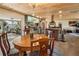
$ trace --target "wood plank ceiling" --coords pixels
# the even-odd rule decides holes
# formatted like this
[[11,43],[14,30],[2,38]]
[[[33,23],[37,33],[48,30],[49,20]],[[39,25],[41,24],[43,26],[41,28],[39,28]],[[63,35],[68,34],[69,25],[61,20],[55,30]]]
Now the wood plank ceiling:
[[[0,7],[3,8],[7,9],[18,12],[25,15],[26,14],[33,15],[34,14],[36,16],[42,17],[46,17],[50,15],[55,15],[55,18],[57,18],[62,15],[64,16],[62,17],[67,17],[75,18],[79,18],[78,15],[79,17],[79,4],[77,3],[34,3],[36,4],[28,3],[2,3],[1,5],[0,3]],[[62,13],[59,13],[59,11],[62,11]],[[34,9],[33,7],[34,5]],[[74,16],[75,17],[73,17],[73,16]]]

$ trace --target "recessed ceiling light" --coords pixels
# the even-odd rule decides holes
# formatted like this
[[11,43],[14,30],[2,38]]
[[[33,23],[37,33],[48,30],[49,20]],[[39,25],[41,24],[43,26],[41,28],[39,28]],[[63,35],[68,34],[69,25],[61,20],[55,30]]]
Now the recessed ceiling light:
[[42,18],[41,16],[40,18]]
[[62,15],[59,15],[59,17],[62,17]]
[[59,12],[60,13],[62,13],[61,9]]
[[32,16],[35,16],[35,14],[32,14]]
[[37,17],[39,17],[38,15]]

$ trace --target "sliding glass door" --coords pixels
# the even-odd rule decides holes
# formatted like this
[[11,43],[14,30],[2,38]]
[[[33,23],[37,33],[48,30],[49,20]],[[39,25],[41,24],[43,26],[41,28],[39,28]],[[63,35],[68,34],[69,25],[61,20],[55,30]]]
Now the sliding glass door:
[[0,20],[0,33],[4,32],[3,31],[3,21]]
[[10,33],[21,34],[21,22],[20,21],[10,20],[0,20],[0,32],[6,32]]

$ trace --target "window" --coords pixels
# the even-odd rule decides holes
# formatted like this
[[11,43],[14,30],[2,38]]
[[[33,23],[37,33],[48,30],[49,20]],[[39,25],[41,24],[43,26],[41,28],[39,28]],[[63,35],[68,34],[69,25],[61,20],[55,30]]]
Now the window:
[[[28,26],[33,26],[37,23],[39,23],[39,19],[31,16],[28,16],[27,19],[27,23],[26,24],[30,25]],[[26,21],[26,20],[25,19],[25,21]]]

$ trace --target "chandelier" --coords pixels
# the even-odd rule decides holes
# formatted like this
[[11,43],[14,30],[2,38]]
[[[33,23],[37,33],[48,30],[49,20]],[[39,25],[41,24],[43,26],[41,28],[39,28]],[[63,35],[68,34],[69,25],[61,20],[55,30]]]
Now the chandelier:
[[39,6],[43,4],[40,3],[32,3],[28,4],[30,5],[33,11],[32,15],[35,16],[36,16],[35,13],[36,15],[35,11],[37,7],[41,7]]
[[33,3],[31,4],[33,9],[34,9],[36,8],[36,4]]

